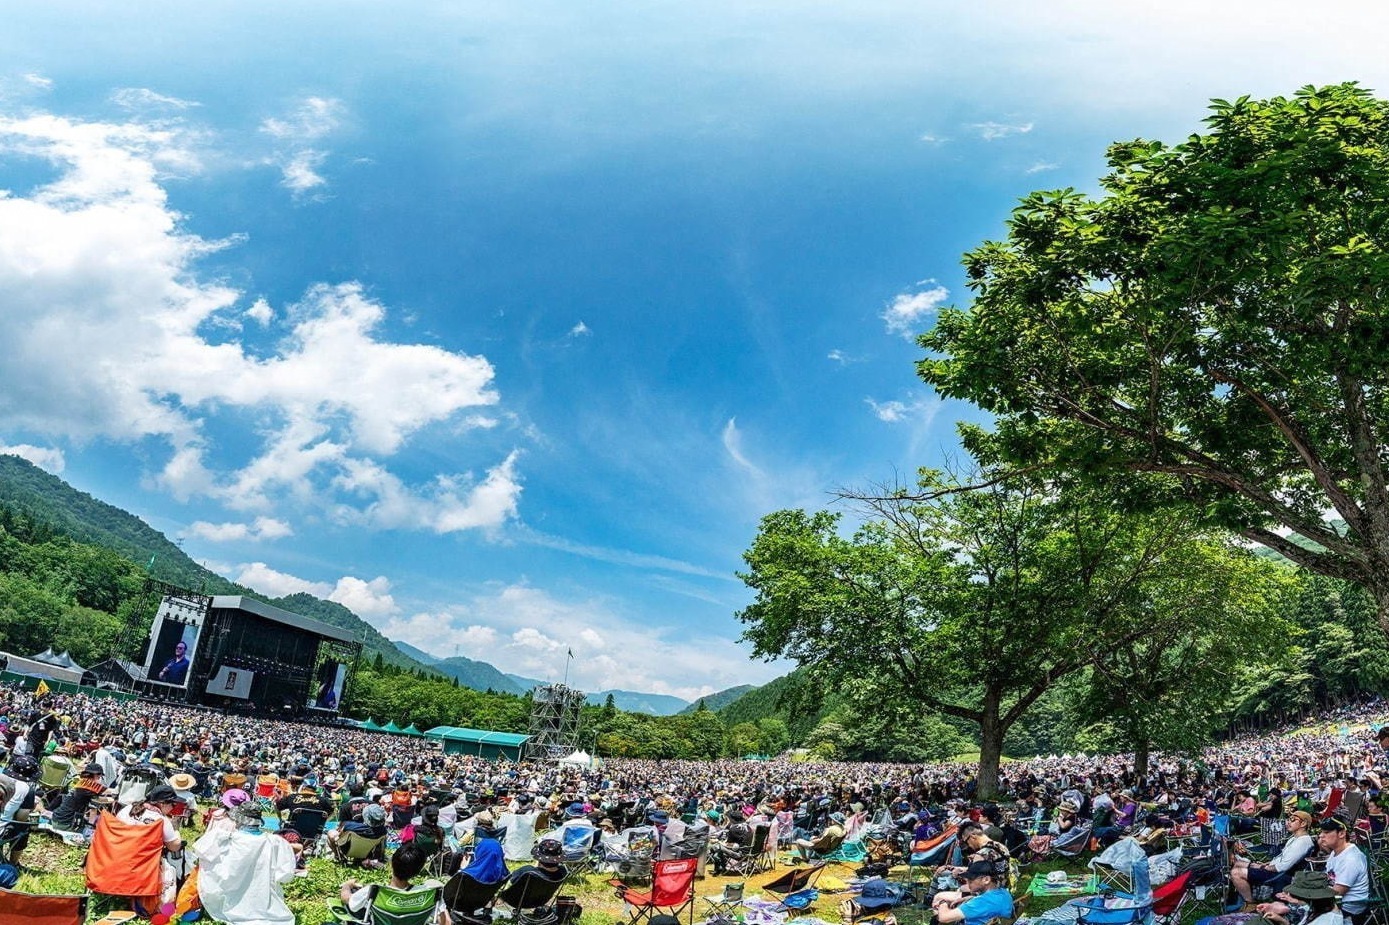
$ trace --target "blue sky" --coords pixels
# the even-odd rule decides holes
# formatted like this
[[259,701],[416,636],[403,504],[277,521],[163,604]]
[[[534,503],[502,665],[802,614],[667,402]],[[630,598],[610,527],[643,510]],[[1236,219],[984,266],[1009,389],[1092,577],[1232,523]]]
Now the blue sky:
[[1037,187],[1094,187],[1106,142],[1142,136],[1175,140],[1198,128],[1208,98],[1272,94],[1347,79],[1389,88],[1380,47],[1389,13],[1346,2],[1324,3],[1316,18],[1292,3],[1075,3],[572,3],[16,4],[0,37],[0,201],[0,447],[34,460],[95,495],[139,514],[213,569],[273,595],[304,589],[342,601],[388,634],[440,655],[465,654],[532,677],[557,676],[571,647],[577,683],[694,696],[786,670],[747,659],[734,615],[748,597],[733,575],[762,515],[781,506],[825,507],[834,488],[892,479],[950,454],[965,407],[939,401],[913,375],[914,343],[940,305],[965,300],[958,256],[1000,229],[1016,198]]

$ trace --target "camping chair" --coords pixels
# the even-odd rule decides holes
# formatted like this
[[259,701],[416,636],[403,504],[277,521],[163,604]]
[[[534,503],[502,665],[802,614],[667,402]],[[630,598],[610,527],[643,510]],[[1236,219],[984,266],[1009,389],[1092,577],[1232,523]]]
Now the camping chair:
[[731,920],[735,919],[739,908],[742,904],[745,890],[745,882],[725,884],[722,893],[711,897],[705,897],[704,901],[708,907],[706,918]]
[[929,879],[935,868],[948,861],[957,844],[958,838],[957,826],[951,826],[934,838],[913,842],[907,856],[908,876],[909,884],[914,885],[925,879]]
[[1076,858],[1087,848],[1091,837],[1092,827],[1087,823],[1077,823],[1070,831],[1056,837],[1051,843],[1049,852],[1053,855],[1070,858]]
[[327,841],[337,863],[359,865],[370,858],[385,841],[386,835],[374,839],[352,832],[344,831],[340,839]]
[[595,826],[570,826],[561,828],[541,837],[558,837],[563,847],[564,862],[571,876],[581,876],[589,872],[601,858],[601,854],[596,850],[599,831]]
[[553,880],[537,870],[530,870],[523,873],[519,872],[506,881],[504,887],[495,895],[498,900],[517,911],[516,921],[522,925],[551,925],[557,918],[553,909],[547,906],[558,892],[568,875]]
[[97,820],[85,866],[86,885],[90,892],[113,896],[157,900],[162,890],[163,826],[124,823],[110,813],[102,813]]
[[1132,837],[1126,837],[1119,840],[1089,861],[1088,866],[1099,879],[1101,890],[1124,893],[1131,892],[1133,888],[1131,869],[1136,859],[1144,857],[1142,849]]
[[866,849],[861,841],[844,841],[836,850],[819,856],[823,860],[830,862],[848,864],[858,864],[864,861],[867,855]]
[[746,852],[746,865],[751,870],[744,870],[739,873],[759,873],[775,870],[777,865],[777,841],[771,837],[774,826],[758,825],[752,828],[752,841]]
[[326,811],[310,807],[304,807],[291,810],[286,821],[286,828],[298,834],[303,845],[303,853],[305,857],[312,857],[319,853],[329,815]]
[[85,921],[89,896],[85,895],[37,895],[0,889],[0,925],[82,925]]
[[476,925],[490,921],[490,917],[482,912],[493,900],[504,882],[505,877],[491,884],[482,884],[469,874],[459,870],[443,887],[443,899],[454,922]]
[[[825,861],[820,861],[811,866],[794,868],[784,875],[766,884],[763,888],[782,897],[779,909],[794,914],[805,910],[818,896],[818,892],[812,889],[815,881],[827,865]],[[816,896],[798,898],[792,902],[792,897],[812,891]]]
[[1154,888],[1152,909],[1155,925],[1178,925],[1181,917],[1181,910],[1190,894],[1189,887],[1192,872],[1186,871],[1179,874],[1166,883]]
[[1363,811],[1367,795],[1361,791],[1348,791],[1344,794],[1339,806],[1334,813],[1336,817],[1341,819],[1346,823],[1348,831],[1354,831]]
[[651,917],[656,910],[666,910],[667,914],[679,918],[680,914],[688,909],[693,924],[694,879],[698,869],[698,858],[684,858],[654,862],[652,887],[649,892],[639,892],[622,885],[618,886],[616,895],[630,910],[629,925]]
[[372,885],[369,902],[364,919],[358,919],[340,902],[328,902],[330,912],[338,922],[364,922],[368,925],[432,925],[436,920],[436,911],[441,895],[441,886],[436,882],[427,882],[408,890],[399,890],[386,885]]
[[54,794],[61,793],[76,774],[73,762],[65,755],[51,754],[43,757],[40,763],[39,775],[35,785],[38,796],[46,807],[52,808]]

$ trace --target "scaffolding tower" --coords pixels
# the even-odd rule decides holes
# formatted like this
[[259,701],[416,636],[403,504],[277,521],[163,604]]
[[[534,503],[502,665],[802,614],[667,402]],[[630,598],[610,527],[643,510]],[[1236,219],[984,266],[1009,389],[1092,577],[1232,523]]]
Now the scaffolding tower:
[[562,684],[543,684],[533,690],[533,706],[530,715],[525,757],[533,760],[558,761],[578,750],[581,709],[585,701],[585,693]]

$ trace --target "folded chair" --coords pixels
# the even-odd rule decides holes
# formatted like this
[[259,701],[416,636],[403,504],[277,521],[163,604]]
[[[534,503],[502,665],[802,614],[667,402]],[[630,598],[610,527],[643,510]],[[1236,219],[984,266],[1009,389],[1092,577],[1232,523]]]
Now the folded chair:
[[694,879],[698,869],[698,858],[684,858],[654,862],[652,888],[648,893],[630,889],[624,884],[618,886],[616,895],[631,910],[629,925],[651,917],[658,909],[677,918],[688,909],[691,923],[693,923]]
[[747,873],[760,873],[774,870],[777,865],[777,853],[778,847],[775,829],[777,825],[773,824],[769,826],[759,825],[752,827],[753,841],[746,851],[750,869]]
[[818,896],[818,891],[813,889],[814,883],[826,866],[826,862],[820,861],[811,866],[794,868],[784,875],[766,884],[763,888],[782,897],[780,909],[794,914],[805,910]]
[[708,905],[707,918],[731,920],[735,919],[739,908],[742,904],[745,890],[745,882],[726,884],[721,894],[710,897],[705,897],[704,902]]
[[1050,844],[1050,853],[1057,856],[1073,858],[1079,856],[1088,846],[1090,840],[1092,829],[1088,823],[1077,823],[1071,830],[1055,838]]
[[505,881],[505,878],[490,884],[483,884],[464,871],[459,871],[443,886],[443,898],[446,906],[455,925],[476,925],[490,920],[483,910],[491,903]]
[[1156,925],[1178,925],[1181,915],[1181,911],[1190,893],[1189,886],[1192,874],[1188,871],[1180,873],[1171,880],[1153,889],[1153,903],[1152,910]]
[[81,925],[85,922],[88,900],[88,895],[38,895],[0,889],[0,925]]

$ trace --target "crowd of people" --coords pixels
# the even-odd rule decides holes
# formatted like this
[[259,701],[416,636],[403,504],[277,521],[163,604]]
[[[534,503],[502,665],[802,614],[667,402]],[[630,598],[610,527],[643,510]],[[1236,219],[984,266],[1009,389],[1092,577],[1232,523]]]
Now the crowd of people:
[[[391,887],[405,891],[423,874],[494,884],[513,879],[509,864],[542,881],[554,881],[604,843],[640,830],[653,840],[657,858],[689,849],[717,874],[745,853],[758,826],[773,827],[782,848],[810,862],[886,823],[908,843],[924,843],[946,828],[959,833],[962,855],[951,871],[960,887],[934,896],[936,920],[977,925],[1000,914],[1009,881],[1007,862],[1059,845],[1077,825],[1089,833],[1088,847],[1102,849],[1126,836],[1149,836],[1165,824],[1226,814],[1247,831],[1270,819],[1287,828],[1279,852],[1267,858],[1233,858],[1229,884],[1238,900],[1251,905],[1260,893],[1287,888],[1318,849],[1343,911],[1358,920],[1368,905],[1354,855],[1356,832],[1325,812],[1333,794],[1360,807],[1353,824],[1377,836],[1386,821],[1379,794],[1389,732],[1350,732],[1366,724],[1377,730],[1386,705],[1374,701],[1319,718],[1316,732],[1248,735],[1222,742],[1198,757],[1156,756],[1145,773],[1135,774],[1131,756],[1063,755],[1006,762],[990,800],[980,801],[975,767],[965,764],[906,765],[801,761],[649,761],[612,759],[591,767],[500,761],[444,752],[436,742],[344,727],[231,716],[193,708],[73,694],[36,693],[0,687],[0,739],[6,771],[0,775],[0,859],[21,870],[35,828],[51,830],[73,843],[89,843],[103,814],[129,825],[158,826],[163,853],[158,900],[171,903],[193,873],[204,906],[220,921],[291,921],[282,889],[319,849],[389,871]],[[359,915],[380,891],[347,879],[339,896],[344,916]],[[204,833],[185,847],[185,824],[209,807]],[[305,817],[327,822],[304,829]]]

